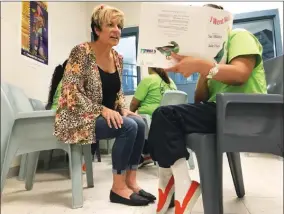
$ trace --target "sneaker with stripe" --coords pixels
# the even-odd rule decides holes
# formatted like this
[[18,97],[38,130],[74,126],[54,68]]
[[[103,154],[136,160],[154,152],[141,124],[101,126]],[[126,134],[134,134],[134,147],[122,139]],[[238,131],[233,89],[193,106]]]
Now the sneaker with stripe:
[[160,179],[163,179],[164,181],[161,182],[160,180],[159,184],[159,188],[158,190],[159,194],[159,198],[156,213],[159,214],[165,214],[169,208],[175,190],[174,189],[174,176],[170,176],[170,179],[167,179],[167,181],[165,181],[165,178],[162,177],[160,173]]
[[201,194],[201,190],[199,182],[193,181],[192,182],[189,189],[182,202],[175,200],[175,214],[187,214],[191,213],[192,210],[198,199]]

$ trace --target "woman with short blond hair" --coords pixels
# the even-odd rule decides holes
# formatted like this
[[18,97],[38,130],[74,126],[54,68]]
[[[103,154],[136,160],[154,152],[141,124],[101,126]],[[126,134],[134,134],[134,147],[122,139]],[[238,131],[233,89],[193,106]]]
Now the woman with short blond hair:
[[110,201],[116,203],[120,203],[133,206],[142,206],[154,201],[156,198],[139,187],[136,181],[136,172],[144,143],[145,124],[139,116],[125,108],[124,96],[122,90],[122,83],[123,59],[112,47],[118,45],[124,23],[124,13],[117,9],[106,5],[100,5],[94,9],[91,20],[91,27],[94,38],[94,42],[86,42],[78,45],[73,48],[69,57],[62,81],[62,87],[57,110],[55,125],[55,134],[59,140],[69,143],[90,144],[95,143],[95,139],[116,138],[112,151],[113,177],[113,184],[110,193]]

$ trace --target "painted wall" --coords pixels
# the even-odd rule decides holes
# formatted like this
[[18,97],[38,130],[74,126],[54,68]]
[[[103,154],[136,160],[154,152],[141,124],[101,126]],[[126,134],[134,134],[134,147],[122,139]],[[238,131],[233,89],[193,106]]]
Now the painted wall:
[[[38,99],[45,102],[47,99],[50,82],[55,66],[63,62],[68,56],[73,46],[79,43],[89,40],[89,35],[87,35],[87,24],[86,7],[85,3],[77,2],[71,2],[67,3],[61,2],[52,2],[48,3],[49,21],[49,64],[45,65],[21,55],[21,18],[22,6],[21,2],[1,2],[1,81],[5,81],[22,88],[29,97]],[[18,159],[14,161],[13,166],[18,165]]]

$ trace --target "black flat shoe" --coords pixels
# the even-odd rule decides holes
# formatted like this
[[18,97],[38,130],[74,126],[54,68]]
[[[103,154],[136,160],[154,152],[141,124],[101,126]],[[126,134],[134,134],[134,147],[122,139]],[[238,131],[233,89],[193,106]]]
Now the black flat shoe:
[[151,202],[154,202],[156,199],[157,198],[153,195],[147,192],[142,189],[138,192],[138,196],[139,195],[145,198]]
[[174,203],[175,199],[174,195],[175,197],[174,193],[171,199],[171,201],[169,207],[170,208],[176,207],[175,206],[175,201]]
[[130,196],[130,199],[125,198],[117,194],[112,191],[110,191],[110,201],[113,203],[118,203],[131,206],[145,206],[149,204],[149,200],[141,196],[136,193],[132,193]]

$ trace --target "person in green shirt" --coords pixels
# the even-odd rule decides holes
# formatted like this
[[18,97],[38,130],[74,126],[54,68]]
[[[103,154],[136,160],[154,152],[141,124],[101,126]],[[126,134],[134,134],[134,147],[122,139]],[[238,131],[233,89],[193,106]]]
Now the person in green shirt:
[[149,76],[145,77],[138,85],[130,105],[130,110],[134,112],[137,110],[139,114],[147,114],[151,116],[151,118],[153,113],[160,105],[160,103],[162,99],[164,92],[168,90],[177,90],[177,88],[175,84],[172,79],[168,76],[168,74],[161,69],[157,68],[148,68],[148,70]]
[[[183,56],[172,53],[172,57],[177,60],[177,64],[170,68],[165,69],[165,71],[176,72],[188,77],[197,71],[200,74],[195,93],[195,103],[179,105],[158,107],[153,113],[152,118],[151,127],[148,138],[148,146],[151,156],[159,165],[159,199],[157,210],[157,214],[165,213],[169,206],[173,193],[175,200],[175,210],[180,214],[190,213],[197,200],[201,193],[199,183],[191,180],[188,170],[187,161],[189,154],[186,147],[185,136],[192,133],[216,133],[216,95],[219,93],[233,93],[266,94],[267,90],[262,54],[263,48],[259,41],[253,34],[246,30],[242,29],[235,29],[230,32],[224,53],[222,63],[212,61],[190,56]],[[211,4],[205,6],[217,9],[224,9],[220,6]]]
[[65,60],[63,64],[62,65],[58,65],[55,69],[51,80],[49,92],[48,97],[47,105],[45,106],[46,110],[56,110],[61,89],[61,82],[66,65],[68,60]]
[[[173,80],[169,77],[167,73],[161,69],[157,68],[153,68],[149,67],[148,70],[149,76],[145,77],[138,85],[130,105],[130,111],[134,112],[138,111],[139,114],[148,114],[151,118],[153,113],[160,105],[160,103],[164,94],[166,90],[178,90]],[[153,162],[149,154],[147,146],[147,140],[145,140],[144,148],[143,149],[143,153],[140,160],[139,167],[146,165]]]

